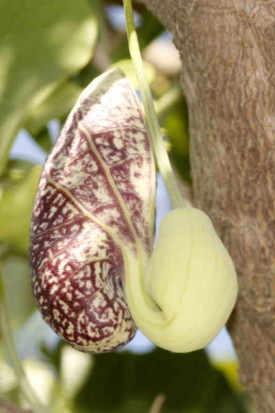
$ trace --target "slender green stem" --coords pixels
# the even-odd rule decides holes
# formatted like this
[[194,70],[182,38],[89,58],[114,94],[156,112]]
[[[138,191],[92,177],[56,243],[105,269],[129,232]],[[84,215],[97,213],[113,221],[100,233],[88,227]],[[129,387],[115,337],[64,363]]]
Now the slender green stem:
[[16,349],[13,338],[11,326],[8,313],[7,302],[5,292],[4,284],[2,275],[0,270],[0,330],[2,337],[4,348],[8,359],[14,370],[17,379],[23,395],[30,405],[34,413],[47,413],[46,409],[41,403],[38,399],[30,383],[29,382]]
[[147,125],[151,139],[160,173],[161,174],[170,197],[173,207],[176,208],[187,206],[180,192],[175,179],[167,152],[166,151],[156,113],[155,111],[150,89],[147,80],[139,47],[138,39],[136,34],[133,16],[132,4],[132,0],[123,0],[126,19],[126,24],[129,48],[130,53],[135,69],[137,78],[139,83],[144,106]]
[[155,105],[155,109],[158,119],[160,119],[164,118],[174,105],[179,102],[182,97],[182,92],[179,86],[174,86],[155,102],[154,107]]

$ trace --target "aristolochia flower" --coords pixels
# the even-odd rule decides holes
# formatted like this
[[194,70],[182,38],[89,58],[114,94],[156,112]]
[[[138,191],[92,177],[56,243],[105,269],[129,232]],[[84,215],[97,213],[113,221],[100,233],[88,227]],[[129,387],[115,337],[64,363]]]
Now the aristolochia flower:
[[235,303],[237,294],[237,278],[232,261],[227,251],[218,237],[210,220],[206,214],[196,208],[183,208],[173,210],[165,216],[161,224],[156,246],[141,275],[131,274],[126,279],[125,288],[127,300],[131,314],[137,325],[157,346],[176,352],[187,352],[203,348],[213,340],[227,320]]
[[126,344],[133,336],[137,327],[156,344],[171,351],[191,351],[205,346],[212,340],[227,320],[236,300],[237,284],[234,267],[226,250],[217,236],[209,218],[202,212],[193,208],[175,209],[166,216],[162,222],[156,246],[153,251],[154,206],[155,200],[155,169],[150,142],[136,95],[126,78],[120,71],[114,70],[99,77],[85,89],[71,113],[55,146],[44,167],[33,214],[31,234],[31,258],[34,295],[43,317],[56,333],[79,350],[96,353],[114,350]]

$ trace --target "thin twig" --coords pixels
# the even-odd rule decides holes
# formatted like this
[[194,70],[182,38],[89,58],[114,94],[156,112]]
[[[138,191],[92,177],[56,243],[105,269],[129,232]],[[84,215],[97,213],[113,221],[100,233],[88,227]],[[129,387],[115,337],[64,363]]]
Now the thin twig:
[[149,413],[160,413],[161,410],[166,399],[166,395],[162,394],[158,394],[160,395],[157,395],[150,409]]

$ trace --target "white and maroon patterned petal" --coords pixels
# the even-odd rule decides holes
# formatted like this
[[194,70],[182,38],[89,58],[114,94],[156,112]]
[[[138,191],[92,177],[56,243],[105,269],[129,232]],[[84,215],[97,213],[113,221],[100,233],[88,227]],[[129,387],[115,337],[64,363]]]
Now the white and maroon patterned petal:
[[110,351],[125,345],[133,336],[136,331],[124,297],[123,284],[126,269],[121,247],[125,245],[138,260],[138,252],[141,247],[145,254],[149,254],[152,246],[155,181],[155,172],[152,153],[148,136],[137,98],[129,83],[121,72],[116,70],[102,76],[85,89],[68,118],[62,132],[45,165],[40,182],[32,219],[31,242],[32,281],[35,296],[43,317],[56,332],[75,347],[83,351],[96,352]]

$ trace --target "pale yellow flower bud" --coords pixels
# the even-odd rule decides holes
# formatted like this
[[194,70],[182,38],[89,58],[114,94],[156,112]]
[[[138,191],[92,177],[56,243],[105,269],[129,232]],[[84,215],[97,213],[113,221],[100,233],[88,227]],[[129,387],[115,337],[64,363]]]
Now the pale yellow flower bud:
[[194,208],[181,208],[172,211],[166,215],[161,224],[156,246],[146,267],[144,279],[139,282],[131,276],[126,282],[126,295],[131,314],[139,329],[158,346],[176,352],[190,352],[207,346],[215,337],[227,321],[236,301],[238,288],[236,273],[231,258],[217,235],[209,217],[203,212]]

